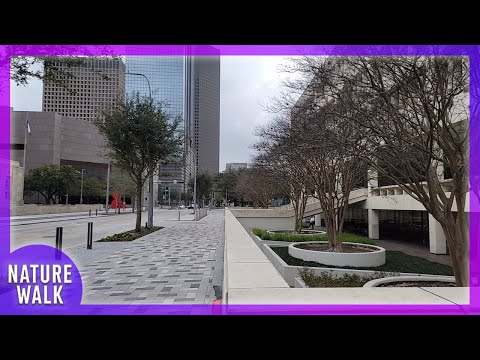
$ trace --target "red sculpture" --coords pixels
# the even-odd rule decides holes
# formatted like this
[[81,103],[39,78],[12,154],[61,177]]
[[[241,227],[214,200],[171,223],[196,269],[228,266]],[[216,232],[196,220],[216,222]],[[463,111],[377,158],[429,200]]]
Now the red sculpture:
[[112,194],[113,199],[111,203],[111,208],[114,209],[121,208],[125,209],[127,207],[121,199],[119,195],[115,190]]

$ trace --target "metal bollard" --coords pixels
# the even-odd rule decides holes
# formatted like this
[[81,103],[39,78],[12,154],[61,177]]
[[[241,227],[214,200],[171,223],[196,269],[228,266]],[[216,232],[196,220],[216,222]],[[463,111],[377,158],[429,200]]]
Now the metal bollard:
[[87,241],[87,249],[92,249],[93,237],[93,222],[89,222],[88,224]]
[[96,216],[98,216],[98,209],[96,209]]
[[89,209],[89,218],[91,215],[91,209]]
[[56,245],[55,245],[57,252],[56,250],[55,258],[58,259],[56,260],[61,259],[62,244],[63,236],[63,227],[57,227],[56,230]]
[[178,221],[180,221],[180,211],[178,211]]

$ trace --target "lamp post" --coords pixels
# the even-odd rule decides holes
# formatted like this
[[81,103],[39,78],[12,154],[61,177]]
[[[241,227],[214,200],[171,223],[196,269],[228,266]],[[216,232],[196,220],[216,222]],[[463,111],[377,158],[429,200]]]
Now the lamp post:
[[194,217],[196,221],[197,219],[197,215],[196,217],[197,212],[196,193],[197,183],[196,179],[197,175],[197,171],[196,156],[193,150],[191,149],[193,155],[194,163]]
[[107,166],[107,181],[106,192],[105,209],[105,215],[108,215],[108,211],[109,207],[108,208],[109,193],[110,175],[110,163],[108,163]]
[[197,220],[196,213],[197,213],[196,208],[196,190],[197,180],[196,182],[197,168],[196,157],[195,153],[192,148],[192,140],[190,136],[188,136],[188,137],[190,141],[190,151],[191,151],[194,163],[194,187],[193,191],[194,203],[193,208],[194,206],[194,220]]
[[[154,205],[153,196],[153,186],[154,188],[153,179],[153,172],[149,179],[149,188],[148,209],[148,215],[147,226],[150,228],[154,227],[153,226],[153,203]],[[126,72],[127,75],[141,76],[145,78],[147,81],[149,92],[150,105],[152,105],[153,99],[152,100],[152,95],[150,83],[148,77],[143,74],[139,73]]]
[[83,204],[83,187],[84,175],[84,171],[86,171],[85,169],[81,169],[81,187],[80,200],[80,204]]

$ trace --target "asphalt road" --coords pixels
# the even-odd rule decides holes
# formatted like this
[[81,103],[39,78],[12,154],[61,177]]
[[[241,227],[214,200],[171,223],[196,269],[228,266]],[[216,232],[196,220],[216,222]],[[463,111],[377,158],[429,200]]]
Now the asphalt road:
[[[87,239],[87,226],[88,222],[93,222],[93,242],[106,236],[125,231],[134,229],[136,220],[136,213],[124,213],[119,215],[97,216],[87,217],[83,214],[62,219],[62,216],[46,216],[42,218],[39,217],[32,220],[27,217],[23,219],[16,218],[10,225],[10,250],[12,251],[23,246],[35,244],[41,244],[55,246],[55,236],[57,227],[63,227],[63,246],[62,250],[68,254],[68,249],[74,247],[81,245],[86,245]],[[168,227],[178,223],[178,210],[174,210],[154,209],[154,225],[159,226]],[[192,210],[184,209],[180,210],[182,222],[193,222],[193,217]],[[142,212],[142,226],[144,226],[147,220],[147,212]]]

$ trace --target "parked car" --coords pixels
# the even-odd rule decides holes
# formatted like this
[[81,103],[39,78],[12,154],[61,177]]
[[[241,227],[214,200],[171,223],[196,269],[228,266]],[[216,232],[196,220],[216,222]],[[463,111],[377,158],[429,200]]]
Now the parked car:
[[179,208],[181,209],[185,209],[185,205],[180,205]]
[[193,205],[189,205],[188,208],[189,209],[194,209]]

